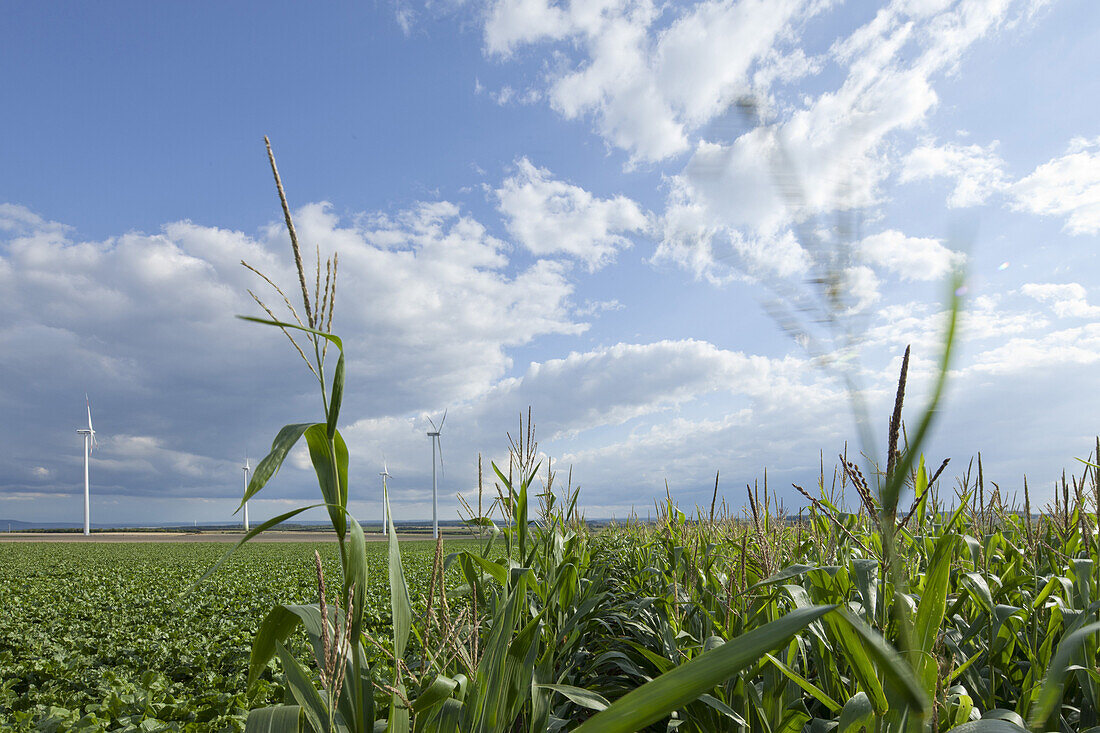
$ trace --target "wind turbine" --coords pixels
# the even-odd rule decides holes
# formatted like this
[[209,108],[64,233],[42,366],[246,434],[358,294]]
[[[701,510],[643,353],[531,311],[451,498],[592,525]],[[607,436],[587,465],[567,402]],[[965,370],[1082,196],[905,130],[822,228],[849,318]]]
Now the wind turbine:
[[77,433],[84,436],[84,459],[83,463],[84,475],[84,517],[83,534],[86,536],[90,535],[90,503],[89,480],[89,467],[90,453],[98,444],[95,438],[95,432],[93,428],[90,409],[90,401],[86,393],[86,401],[88,421],[88,429],[78,429]]
[[386,503],[385,501],[386,493],[388,489],[387,484],[387,479],[391,476],[388,472],[388,468],[384,456],[384,471],[379,473],[383,481],[382,521],[382,526],[381,530],[382,534],[387,534],[387,529]]
[[432,486],[433,494],[433,539],[438,539],[439,535],[438,522],[438,515],[436,461],[436,452],[438,447],[440,472],[443,470],[443,466],[442,451],[440,441],[441,430],[445,421],[447,414],[446,409],[438,427],[429,416],[428,420],[434,430],[427,432],[427,436],[431,439],[432,444],[433,480]]
[[[251,469],[247,455],[244,466],[242,467],[244,474],[244,493],[247,493],[249,482],[249,473]],[[246,499],[243,507],[244,511],[243,518],[244,531],[248,532],[250,528],[248,510],[248,503]]]

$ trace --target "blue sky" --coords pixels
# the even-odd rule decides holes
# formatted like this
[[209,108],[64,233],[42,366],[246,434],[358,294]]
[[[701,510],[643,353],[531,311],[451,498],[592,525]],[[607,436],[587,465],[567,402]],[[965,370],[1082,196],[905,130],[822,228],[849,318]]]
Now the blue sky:
[[[279,427],[320,413],[309,375],[279,334],[231,318],[258,311],[245,290],[263,285],[237,263],[245,258],[288,287],[296,280],[261,138],[270,135],[303,241],[342,258],[334,327],[349,346],[348,396],[340,427],[352,449],[352,508],[366,519],[378,516],[378,471],[386,454],[399,518],[430,516],[430,453],[426,417],[448,409],[441,516],[455,516],[455,494],[476,486],[476,454],[500,459],[519,413],[532,405],[541,449],[574,474],[590,517],[642,511],[669,486],[685,504],[708,501],[716,469],[729,502],[739,507],[745,483],[767,473],[789,508],[801,504],[789,483],[813,483],[820,452],[830,457],[858,438],[841,382],[776,325],[767,304],[810,297],[820,254],[846,243],[844,324],[858,339],[855,365],[878,434],[883,436],[901,353],[912,343],[911,420],[933,375],[949,272],[967,272],[963,342],[928,460],[952,457],[950,476],[981,449],[989,476],[1011,494],[1025,475],[1041,497],[1100,431],[1095,376],[1100,356],[1097,236],[1100,232],[1100,83],[1095,73],[1100,7],[1087,0],[915,0],[878,5],[808,0],[701,2],[499,0],[485,3],[428,2],[53,6],[9,2],[0,32],[0,92],[8,103],[0,124],[0,518],[78,522],[83,394],[91,395],[100,445],[92,463],[93,522],[222,521],[236,505],[243,456],[261,457]],[[263,517],[313,497],[308,457],[298,451],[253,507]],[[800,199],[782,196],[778,181],[798,181]],[[759,114],[745,114],[735,103],[751,96]]]

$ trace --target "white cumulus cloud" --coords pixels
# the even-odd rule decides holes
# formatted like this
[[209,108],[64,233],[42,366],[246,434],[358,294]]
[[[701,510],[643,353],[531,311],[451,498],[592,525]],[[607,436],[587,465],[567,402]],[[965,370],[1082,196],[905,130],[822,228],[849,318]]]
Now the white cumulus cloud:
[[1090,305],[1087,301],[1087,291],[1080,283],[1027,283],[1022,286],[1021,292],[1027,296],[1050,305],[1055,314],[1061,317],[1093,318],[1100,316],[1100,306]]
[[910,237],[899,231],[891,229],[864,238],[857,247],[857,258],[891,273],[903,280],[918,281],[941,280],[965,262],[965,255],[944,246],[940,240],[932,238]]
[[672,177],[665,218],[665,235],[656,256],[686,265],[713,278],[730,263],[720,259],[724,251],[744,252],[743,242],[759,242],[754,248],[762,257],[732,260],[733,266],[789,274],[803,271],[808,258],[792,244],[792,229],[825,215],[874,207],[883,200],[882,186],[896,165],[890,145],[898,132],[920,128],[939,101],[933,85],[937,78],[953,71],[967,48],[996,29],[1005,20],[1011,3],[972,1],[953,4],[891,5],[832,46],[830,58],[846,72],[840,86],[813,97],[790,100],[774,114],[765,108],[762,124],[730,141],[699,139],[684,170]]
[[[263,453],[278,425],[320,414],[315,384],[279,331],[238,321],[234,314],[263,314],[245,292],[252,287],[280,316],[287,317],[280,297],[238,263],[243,259],[268,274],[297,301],[297,281],[283,224],[275,221],[254,235],[185,221],[167,224],[156,234],[131,233],[99,241],[79,241],[67,227],[46,220],[21,206],[0,208],[0,370],[8,377],[0,388],[0,403],[15,411],[32,410],[58,417],[27,428],[0,425],[0,481],[36,481],[40,490],[67,492],[77,479],[76,452],[58,454],[57,445],[73,444],[72,429],[82,423],[83,393],[90,392],[101,444],[96,480],[102,491],[118,486],[138,494],[169,489],[195,496],[234,496],[239,490],[236,461]],[[364,415],[403,414],[476,397],[492,389],[512,365],[510,350],[547,334],[577,335],[587,327],[573,318],[568,264],[543,258],[521,267],[510,264],[508,244],[489,235],[483,225],[450,202],[423,202],[393,214],[368,214],[342,220],[324,203],[305,205],[294,213],[300,238],[340,257],[334,329],[345,341],[349,387],[342,416],[349,423]],[[270,497],[298,496],[308,478],[291,463]],[[46,487],[29,465],[51,469],[52,486]]]
[[537,256],[568,255],[584,262],[591,272],[611,262],[618,251],[631,246],[631,240],[625,235],[646,230],[649,220],[637,203],[624,196],[601,199],[578,186],[554,179],[548,170],[536,167],[525,157],[516,162],[516,173],[505,180],[496,192],[499,208],[509,232],[518,242]]
[[902,183],[938,177],[946,177],[954,180],[955,186],[947,201],[950,207],[967,207],[984,203],[994,193],[1005,189],[1007,182],[1003,169],[1004,161],[995,153],[999,143],[995,141],[988,146],[949,144],[943,145],[925,144],[911,150],[903,159],[900,179]]
[[1095,234],[1100,231],[1100,137],[1092,139],[1076,138],[1071,141],[1065,154],[1038,166],[1032,173],[1015,183],[1012,188],[1015,208],[1035,214],[1066,217],[1064,228],[1069,234]]
[[637,161],[656,161],[689,150],[691,133],[726,111],[738,97],[755,89],[754,84],[791,80],[818,68],[799,50],[778,54],[773,46],[790,35],[792,23],[820,4],[801,0],[711,0],[683,10],[667,24],[661,21],[672,11],[647,0],[615,0],[558,4],[542,0],[499,0],[492,5],[485,23],[486,50],[506,57],[521,46],[570,39],[582,52],[550,77],[550,101],[567,119],[591,115],[600,134],[614,146],[624,149]]

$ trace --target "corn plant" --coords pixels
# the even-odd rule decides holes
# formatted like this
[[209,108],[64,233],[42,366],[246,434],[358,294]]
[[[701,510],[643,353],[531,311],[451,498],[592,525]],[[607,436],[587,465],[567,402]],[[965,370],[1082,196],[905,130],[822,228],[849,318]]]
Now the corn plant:
[[[909,350],[903,360],[882,471],[869,457],[863,466],[842,453],[827,487],[823,458],[816,492],[796,487],[810,503],[794,520],[767,482],[747,488],[749,509],[741,516],[718,504],[718,480],[709,512],[680,510],[669,493],[656,507],[656,523],[629,521],[594,536],[577,510],[579,493],[570,480],[558,486],[549,459],[539,455],[530,414],[511,443],[507,470],[492,464],[497,496],[488,512],[463,504],[478,549],[447,553],[439,539],[426,595],[407,585],[392,517],[387,524],[390,639],[377,640],[362,626],[367,580],[363,528],[348,513],[347,449],[337,427],[344,386],[344,344],[330,332],[337,260],[316,268],[312,301],[285,195],[269,147],[269,156],[297,265],[305,319],[276,286],[293,317],[281,321],[258,299],[269,319],[249,319],[282,329],[319,383],[325,420],[286,426],[279,432],[241,501],[262,490],[300,437],[307,442],[323,501],[276,517],[246,535],[241,543],[307,509],[325,506],[336,534],[341,562],[340,591],[329,593],[318,563],[319,604],[275,606],[253,640],[249,684],[278,656],[291,703],[250,712],[249,731],[484,733],[559,731],[622,733],[639,730],[812,732],[1100,730],[1100,676],[1096,641],[1100,633],[1100,540],[1095,511],[1100,502],[1100,470],[1089,460],[1082,477],[1063,478],[1053,506],[1034,518],[1025,481],[1023,511],[1007,506],[999,486],[986,480],[982,459],[957,480],[954,498],[945,498],[945,461],[930,474],[922,451],[946,383],[959,304],[952,300],[936,382],[910,437],[901,423]],[[307,632],[316,670],[304,668],[285,648],[297,629]],[[324,367],[329,344],[340,353],[330,381]],[[849,489],[859,498],[854,512],[843,499]]]
[[[323,264],[318,251],[312,298],[299,242],[270,143],[265,137],[269,161],[285,219],[301,291],[301,314],[278,284],[245,262],[241,264],[257,274],[281,297],[293,322],[278,319],[258,295],[248,291],[270,318],[264,319],[249,317],[242,318],[281,329],[318,383],[324,417],[323,421],[289,424],[279,431],[267,456],[258,464],[240,503],[241,507],[276,475],[287,455],[300,439],[305,438],[323,501],[295,509],[268,520],[244,535],[240,542],[203,576],[203,580],[246,541],[310,509],[325,507],[337,536],[342,574],[340,590],[333,599],[343,599],[344,604],[327,602],[323,576],[318,562],[319,604],[276,607],[265,619],[255,639],[249,673],[250,687],[273,655],[279,656],[295,705],[258,709],[249,714],[249,730],[298,729],[305,723],[314,731],[365,730],[373,726],[374,691],[361,641],[367,577],[364,534],[361,525],[347,512],[348,490],[348,449],[337,427],[344,392],[345,358],[342,341],[331,332],[339,257],[334,256]],[[312,676],[283,646],[289,633],[301,625],[310,637],[325,693],[324,697],[314,686]],[[339,356],[330,380],[326,368],[329,345],[336,347]]]

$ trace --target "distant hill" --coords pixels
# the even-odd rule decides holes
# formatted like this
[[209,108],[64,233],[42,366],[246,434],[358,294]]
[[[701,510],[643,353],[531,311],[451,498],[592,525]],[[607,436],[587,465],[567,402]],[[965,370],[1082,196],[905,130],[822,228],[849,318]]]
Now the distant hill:
[[16,520],[0,519],[0,532],[45,528],[57,528],[76,527],[81,525],[64,523],[33,523]]

